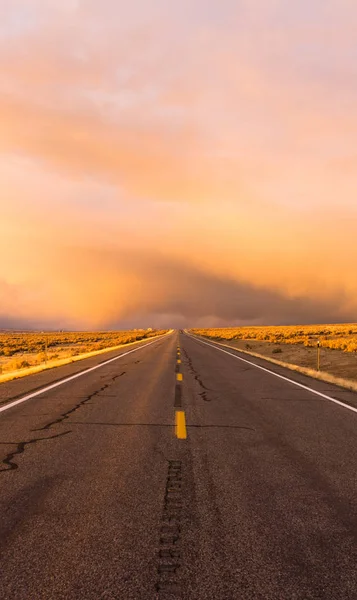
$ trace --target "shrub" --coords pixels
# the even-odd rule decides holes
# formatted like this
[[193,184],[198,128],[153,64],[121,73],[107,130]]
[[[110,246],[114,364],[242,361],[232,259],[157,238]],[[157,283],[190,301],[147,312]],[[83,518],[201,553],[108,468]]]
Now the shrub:
[[317,340],[320,339],[321,343],[321,347],[347,352],[356,352],[357,342],[357,325],[353,324],[343,324],[339,325],[328,325],[284,326],[259,326],[228,328],[194,329],[192,331],[197,334],[216,340],[222,340],[241,339],[246,341],[255,340],[259,340],[274,344],[286,344],[303,345],[307,348],[316,347]]
[[[67,356],[71,354],[71,351],[73,356],[93,350],[105,349],[145,338],[150,338],[167,332],[167,330],[149,330],[145,331],[141,329],[135,331],[131,330],[115,331],[93,332],[65,332],[61,331],[57,332],[0,332],[0,354],[6,357],[11,357],[20,353],[27,355],[28,353],[37,354],[36,364],[40,364],[44,363],[46,359],[45,350],[55,346],[55,353],[65,351]],[[4,366],[4,370],[9,371],[11,366],[15,370],[15,361],[8,361]],[[48,356],[48,360],[52,360],[54,356]]]
[[19,364],[18,368],[27,368],[31,366],[31,364],[26,360],[21,360],[23,361],[19,361],[18,366]]
[[27,368],[31,366],[31,365],[28,361],[24,360],[12,360],[6,364],[6,371],[15,371],[23,368]]

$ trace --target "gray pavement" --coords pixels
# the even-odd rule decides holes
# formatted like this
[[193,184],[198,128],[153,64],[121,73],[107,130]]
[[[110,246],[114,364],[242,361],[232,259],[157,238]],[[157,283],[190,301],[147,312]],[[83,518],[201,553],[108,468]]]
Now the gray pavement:
[[[230,600],[237,599],[357,599],[357,539],[356,414],[182,334],[174,333],[85,375],[0,413],[0,598],[5,600],[42,599],[198,599]],[[0,386],[0,405],[109,358],[124,353],[126,349]],[[353,406],[357,406],[357,395],[251,358],[252,362],[273,370]],[[175,438],[175,410],[185,411],[188,439]],[[176,365],[178,342],[181,348],[181,365]],[[176,383],[176,369],[182,372],[183,383]]]

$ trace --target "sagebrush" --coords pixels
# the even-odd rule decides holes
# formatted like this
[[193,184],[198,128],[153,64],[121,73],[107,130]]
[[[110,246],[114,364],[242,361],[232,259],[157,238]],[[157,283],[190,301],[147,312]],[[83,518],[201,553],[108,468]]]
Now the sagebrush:
[[257,340],[283,344],[301,344],[308,347],[316,346],[318,340],[322,347],[333,349],[341,350],[345,352],[357,352],[357,324],[343,324],[341,325],[322,325],[290,326],[265,326],[243,327],[199,329],[191,329],[192,332],[212,339],[231,340]]

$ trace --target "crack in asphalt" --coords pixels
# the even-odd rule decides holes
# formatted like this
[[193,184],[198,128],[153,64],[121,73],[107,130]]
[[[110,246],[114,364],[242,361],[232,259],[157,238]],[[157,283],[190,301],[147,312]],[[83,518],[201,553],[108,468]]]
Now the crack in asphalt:
[[40,428],[31,431],[42,431],[51,429],[55,425],[62,423],[66,419],[84,405],[88,403],[93,397],[97,396],[111,385],[117,378],[121,377],[126,374],[125,370],[124,372],[111,378],[111,382],[105,384],[100,388],[94,392],[90,394],[80,402],[70,409],[65,412],[61,414],[61,416],[54,420],[48,423],[44,426]]
[[[174,427],[173,424],[149,423],[129,423],[107,422],[87,422],[69,421],[68,423],[72,425],[82,425],[87,426],[91,425],[98,426],[130,427],[149,427],[168,428],[172,429]],[[187,428],[211,428],[222,429],[226,428],[233,429],[239,429],[251,431],[256,431],[256,429],[252,427],[247,426],[235,425],[231,425],[199,424],[192,423],[187,424]]]
[[191,428],[210,428],[223,429],[227,428],[232,429],[246,430],[255,432],[256,430],[255,428],[247,426],[233,425],[212,425],[208,424],[204,425],[198,424],[190,424],[186,426],[188,429]]
[[269,397],[260,397],[259,400],[268,400],[276,402],[276,401],[291,402],[309,402],[307,403],[316,402],[321,402],[321,399],[317,398],[289,398],[283,397],[285,398]]
[[86,425],[84,426],[93,425],[113,426],[122,427],[162,427],[174,429],[174,424],[146,423],[124,423],[102,422],[92,422],[84,421],[86,422],[68,421],[72,425]]
[[212,399],[208,397],[208,396],[207,392],[212,391],[216,391],[205,386],[199,375],[193,366],[192,361],[187,352],[185,349],[181,349],[188,363],[189,371],[194,377],[194,378],[198,383],[202,389],[202,390],[203,391],[198,394],[205,402],[211,402]]
[[7,468],[1,468],[0,472],[4,472],[18,469],[18,464],[15,462],[13,462],[14,457],[19,455],[23,453],[28,445],[34,444],[42,441],[51,440],[66,435],[72,431],[67,431],[50,437],[38,438],[34,438],[30,440],[26,441],[16,442],[0,442],[1,445],[16,445],[16,449],[13,451],[8,453],[2,461],[3,464],[7,465]]
[[[18,468],[18,464],[13,461],[14,457],[23,453],[28,445],[34,444],[44,440],[51,440],[68,434],[72,432],[72,430],[68,430],[68,431],[57,434],[50,437],[34,438],[27,441],[15,442],[0,442],[0,445],[16,445],[16,449],[8,453],[2,461],[2,463],[7,467],[0,469],[0,472],[15,470]],[[60,417],[48,423],[43,427],[31,430],[33,432],[45,431],[50,429],[55,425],[59,424],[68,419],[70,415],[74,413],[90,401],[93,397],[97,396],[111,385],[117,379],[126,374],[126,371],[125,371],[111,378],[110,383],[107,383],[97,390],[89,395],[70,409],[63,413],[62,413]]]

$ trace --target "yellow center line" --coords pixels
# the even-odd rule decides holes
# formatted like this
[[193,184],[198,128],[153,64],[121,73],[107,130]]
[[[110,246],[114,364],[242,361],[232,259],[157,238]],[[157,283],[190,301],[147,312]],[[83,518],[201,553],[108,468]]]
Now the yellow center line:
[[179,359],[177,359],[177,364],[181,364],[181,360]]
[[176,411],[175,414],[175,425],[176,437],[179,439],[187,439],[187,435],[185,413],[184,411]]
[[183,381],[183,377],[182,373],[177,373],[176,377],[177,381]]

